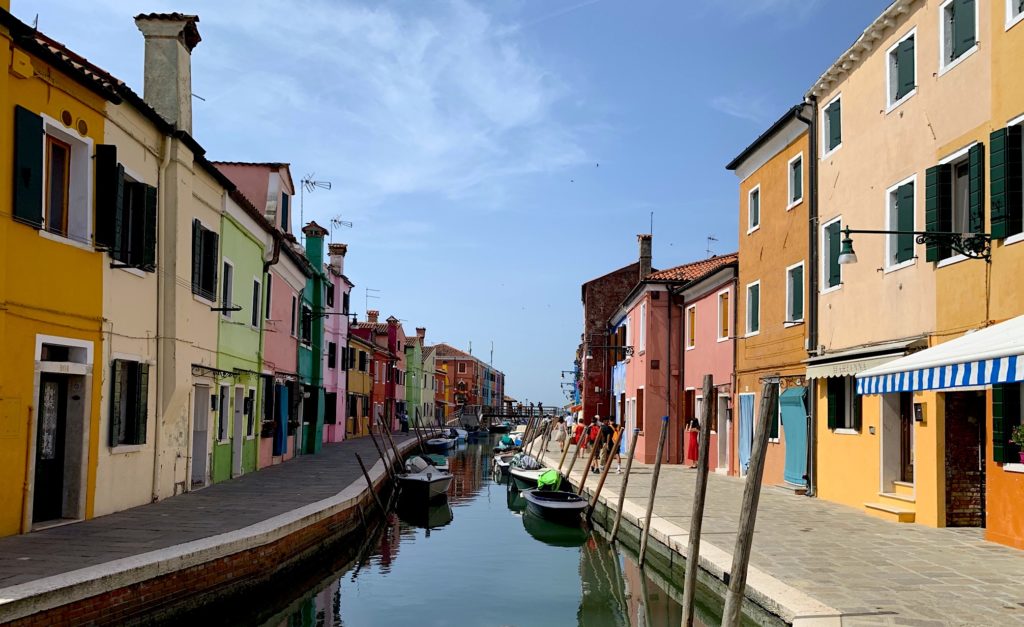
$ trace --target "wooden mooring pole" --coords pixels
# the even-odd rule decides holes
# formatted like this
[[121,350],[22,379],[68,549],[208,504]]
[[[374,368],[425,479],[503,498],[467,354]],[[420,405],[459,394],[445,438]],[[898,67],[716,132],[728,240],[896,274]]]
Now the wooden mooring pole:
[[[581,447],[580,441],[578,441],[569,465],[565,473],[566,478],[571,477],[571,473],[580,451]],[[581,441],[583,438],[581,435]]]
[[584,471],[578,490],[577,494],[582,495],[588,477],[590,473],[595,455],[604,441],[604,434],[600,432],[596,440],[592,443],[592,447],[588,458],[587,465]]
[[368,486],[370,492],[383,518],[386,518],[387,514],[376,492],[372,481],[369,476],[368,472],[359,454],[357,452],[355,455],[358,463],[361,469]]
[[622,431],[621,430],[613,436],[611,446],[609,449],[606,461],[601,473],[598,485],[591,500],[589,508],[587,512],[587,521],[591,520],[601,492],[605,484],[607,475],[610,469],[615,452],[619,445]]
[[384,431],[385,436],[393,450],[395,457],[396,479],[397,477],[397,472],[401,470],[403,465],[403,459],[390,431]]
[[669,416],[663,416],[657,451],[657,455],[653,472],[652,479],[643,526],[640,550],[638,558],[638,565],[642,568],[644,564],[646,551],[649,538],[651,518],[653,513],[654,503],[666,439],[669,426]]
[[380,456],[385,465],[385,470],[390,480],[394,481],[393,472],[390,455],[385,455],[385,451],[381,448],[373,434],[371,429],[369,434],[376,450]]
[[711,427],[717,405],[717,398],[712,375],[704,375],[703,388],[703,398],[701,410],[697,477],[691,516],[683,595],[683,627],[691,627],[693,623],[695,595],[700,551],[700,542],[708,476],[709,471],[708,466]]
[[770,431],[768,423],[777,404],[778,394],[778,380],[769,380],[763,384],[758,420],[742,499],[739,526],[730,574],[730,581],[723,614],[722,626],[735,627],[740,626],[742,605],[745,594],[747,572],[752,544],[767,447]]
[[611,539],[614,543],[620,525],[623,507],[635,450],[640,430],[639,428],[634,428],[632,434],[622,486],[621,486],[615,515],[615,519],[611,533]]

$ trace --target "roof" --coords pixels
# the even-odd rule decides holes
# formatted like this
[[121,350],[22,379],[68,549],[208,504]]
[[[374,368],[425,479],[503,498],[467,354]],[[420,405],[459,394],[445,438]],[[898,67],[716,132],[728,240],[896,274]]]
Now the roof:
[[802,122],[800,115],[805,105],[803,103],[792,106],[775,122],[730,162],[726,166],[727,170],[733,171],[739,168],[742,164],[746,160],[771,139],[790,122],[795,119]]
[[424,359],[428,358],[430,355],[434,353],[436,349],[436,345],[430,345],[432,346],[428,346],[424,347],[423,351],[423,355]]
[[365,322],[357,322],[353,327],[361,329],[369,329],[377,333],[386,334],[389,326],[385,323],[374,323],[363,321]]
[[353,334],[348,334],[349,341],[353,341],[366,347],[376,350],[377,348],[375,344],[365,339]]
[[438,357],[459,358],[475,359],[472,355],[451,346],[445,343],[441,343],[434,346]]
[[738,253],[734,252],[678,266],[661,271],[652,273],[645,281],[650,282],[690,282],[698,280],[727,265],[738,261]]

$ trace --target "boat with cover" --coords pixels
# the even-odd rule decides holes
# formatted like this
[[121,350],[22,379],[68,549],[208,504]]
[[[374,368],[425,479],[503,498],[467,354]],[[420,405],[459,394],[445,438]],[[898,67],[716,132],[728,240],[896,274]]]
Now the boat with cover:
[[527,511],[551,522],[570,525],[579,523],[580,516],[586,509],[588,505],[586,500],[573,492],[561,491],[550,491],[534,489],[524,491],[523,495],[527,503]]
[[510,462],[510,474],[517,488],[521,490],[536,488],[538,479],[547,469],[535,458],[531,456],[519,453]]
[[407,460],[405,464],[406,472],[397,475],[405,497],[418,498],[433,501],[447,497],[447,492],[452,480],[452,475],[433,466],[420,456],[415,456]]
[[489,428],[490,433],[507,433],[511,430],[511,425],[508,421],[504,421],[504,422],[496,424],[492,424]]
[[426,446],[429,451],[436,453],[445,453],[454,446],[455,441],[444,437],[430,438],[426,442]]
[[504,477],[508,477],[510,470],[510,463],[515,454],[516,453],[506,453],[504,454],[499,454],[494,456],[493,463],[494,474]]
[[438,469],[446,472],[450,470],[449,459],[447,456],[439,454],[428,453],[427,454],[418,455],[432,466]]

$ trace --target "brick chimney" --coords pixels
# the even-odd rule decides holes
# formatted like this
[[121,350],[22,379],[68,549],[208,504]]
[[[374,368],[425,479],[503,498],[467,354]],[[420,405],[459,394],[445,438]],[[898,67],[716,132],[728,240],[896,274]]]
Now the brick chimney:
[[342,243],[331,243],[327,245],[332,269],[339,275],[344,274],[344,258],[347,252],[347,245]]
[[652,234],[638,234],[637,237],[639,245],[639,280],[642,281],[649,277],[652,271]]
[[421,347],[424,346],[426,329],[423,327],[416,327],[416,335],[420,342]]
[[144,100],[164,118],[179,129],[192,134],[191,52],[201,40],[196,24],[199,20],[198,16],[176,13],[152,13],[136,15],[135,22],[145,39],[144,84]]
[[378,323],[379,314],[379,310],[367,310],[366,314],[367,318],[367,322],[374,324]]

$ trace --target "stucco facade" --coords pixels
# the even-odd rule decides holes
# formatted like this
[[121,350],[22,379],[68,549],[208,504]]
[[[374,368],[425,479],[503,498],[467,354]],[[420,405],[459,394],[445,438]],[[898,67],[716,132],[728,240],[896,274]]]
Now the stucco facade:
[[328,244],[329,262],[325,269],[328,290],[324,305],[324,346],[323,363],[325,398],[325,420],[323,436],[323,442],[339,442],[344,440],[347,434],[354,433],[356,423],[347,416],[347,396],[348,370],[346,362],[348,358],[349,298],[353,285],[344,274],[344,260],[348,245],[332,243]]

